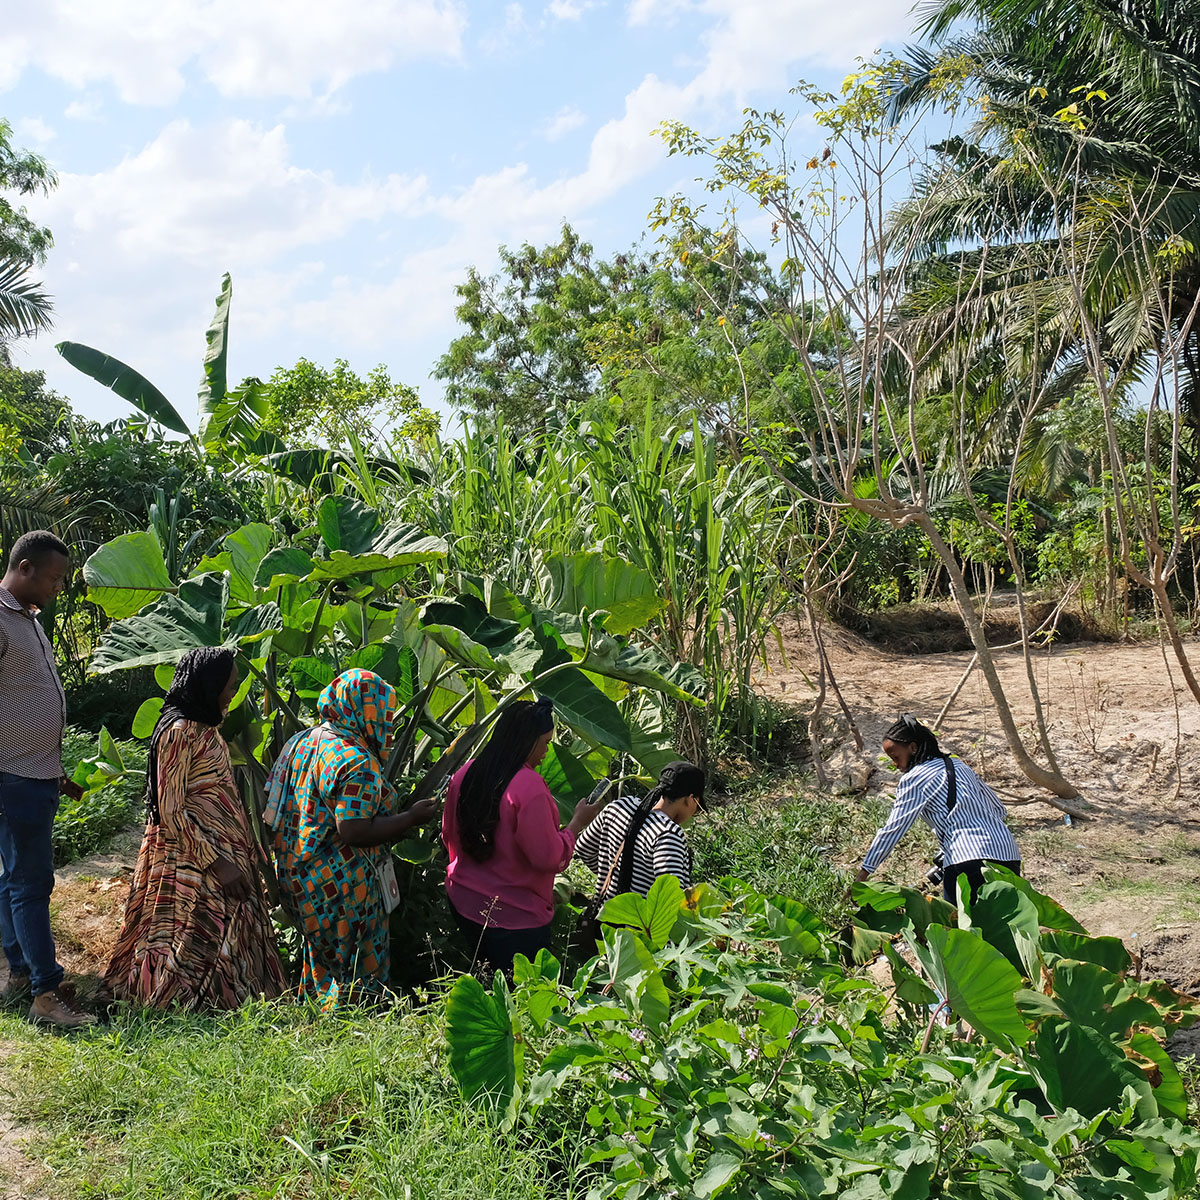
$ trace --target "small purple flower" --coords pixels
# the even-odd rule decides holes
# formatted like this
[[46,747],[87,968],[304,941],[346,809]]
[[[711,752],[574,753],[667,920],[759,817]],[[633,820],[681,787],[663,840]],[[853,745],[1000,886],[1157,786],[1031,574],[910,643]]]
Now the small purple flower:
[[763,1142],[769,1145],[773,1144],[775,1142],[775,1138],[772,1134],[765,1132],[760,1132],[760,1137]]
[[754,1046],[752,1046],[747,1049],[746,1054],[748,1061],[755,1061],[761,1057],[761,1052],[759,1048]]
[[619,1082],[630,1082],[631,1077],[626,1071],[619,1070],[614,1073],[614,1078]]
[[647,1035],[643,1029],[633,1029],[630,1034],[630,1035],[634,1041],[640,1044],[644,1043]]

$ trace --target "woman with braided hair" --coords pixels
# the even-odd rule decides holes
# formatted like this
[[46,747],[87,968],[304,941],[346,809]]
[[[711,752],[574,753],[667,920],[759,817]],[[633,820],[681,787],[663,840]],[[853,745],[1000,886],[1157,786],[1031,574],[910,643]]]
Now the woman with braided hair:
[[943,894],[950,903],[957,903],[957,879],[961,875],[967,878],[972,900],[983,882],[982,867],[985,862],[995,863],[1019,874],[1021,856],[1016,842],[1005,823],[1005,808],[997,796],[965,763],[942,752],[934,732],[907,713],[888,729],[881,746],[901,774],[892,811],[874,839],[856,879],[863,882],[879,867],[919,817],[934,830],[944,859]]
[[575,854],[602,881],[596,900],[600,904],[616,895],[633,891],[645,896],[659,875],[674,875],[685,888],[691,885],[692,856],[682,829],[702,807],[706,777],[702,769],[682,759],[664,766],[657,785],[640,800],[623,796],[614,801],[578,841]]
[[234,781],[228,748],[219,731],[238,684],[234,653],[230,649],[206,648],[189,651],[180,662],[149,744],[146,793],[148,820],[127,903],[123,925],[104,979],[116,997],[159,1008],[178,1006],[190,1010],[235,1008],[251,997],[279,995],[286,985],[257,871],[253,836]]
[[445,887],[455,919],[474,956],[500,971],[511,972],[514,955],[521,952],[531,959],[548,944],[554,912],[554,877],[570,862],[578,837],[602,805],[580,800],[567,826],[561,829],[558,806],[536,767],[543,761],[554,733],[553,702],[545,699],[513,702],[499,717],[484,749],[452,777],[443,814],[442,839],[450,855]]

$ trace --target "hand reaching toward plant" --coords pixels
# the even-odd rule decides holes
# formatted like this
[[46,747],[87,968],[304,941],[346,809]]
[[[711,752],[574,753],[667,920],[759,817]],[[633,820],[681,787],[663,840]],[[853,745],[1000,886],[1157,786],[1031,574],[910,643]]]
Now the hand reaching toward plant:
[[436,799],[428,798],[417,802],[407,809],[405,815],[411,820],[411,826],[418,826],[427,824],[438,816],[438,803]]

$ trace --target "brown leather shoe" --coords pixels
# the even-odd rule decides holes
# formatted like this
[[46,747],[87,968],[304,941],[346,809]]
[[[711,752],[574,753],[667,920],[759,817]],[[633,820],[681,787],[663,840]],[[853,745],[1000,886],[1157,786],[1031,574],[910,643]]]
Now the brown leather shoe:
[[11,1003],[24,998],[30,993],[31,981],[29,972],[11,974],[3,990],[0,994],[0,1002]]
[[83,1011],[56,990],[40,994],[34,999],[29,1014],[30,1020],[36,1023],[44,1023],[67,1029],[79,1028],[97,1024],[97,1017]]

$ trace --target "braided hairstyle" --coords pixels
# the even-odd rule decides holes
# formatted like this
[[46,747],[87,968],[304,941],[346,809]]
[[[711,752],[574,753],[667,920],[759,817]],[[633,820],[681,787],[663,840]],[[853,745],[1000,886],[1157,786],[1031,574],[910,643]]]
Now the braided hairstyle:
[[694,794],[702,804],[706,777],[701,768],[685,760],[676,760],[663,768],[656,786],[643,797],[632,817],[625,833],[624,848],[617,873],[616,895],[632,891],[632,877],[634,861],[634,847],[639,834],[650,814],[662,799],[670,801]]
[[944,761],[948,756],[941,751],[937,738],[934,733],[911,714],[905,713],[886,732],[883,740],[903,744],[915,744],[916,749],[912,761],[912,766],[940,758]]
[[498,825],[501,800],[512,779],[526,762],[538,738],[554,730],[553,705],[549,697],[535,701],[516,701],[500,715],[486,745],[464,774],[458,797],[457,820],[464,851],[478,862],[488,861],[495,851],[495,832]]

